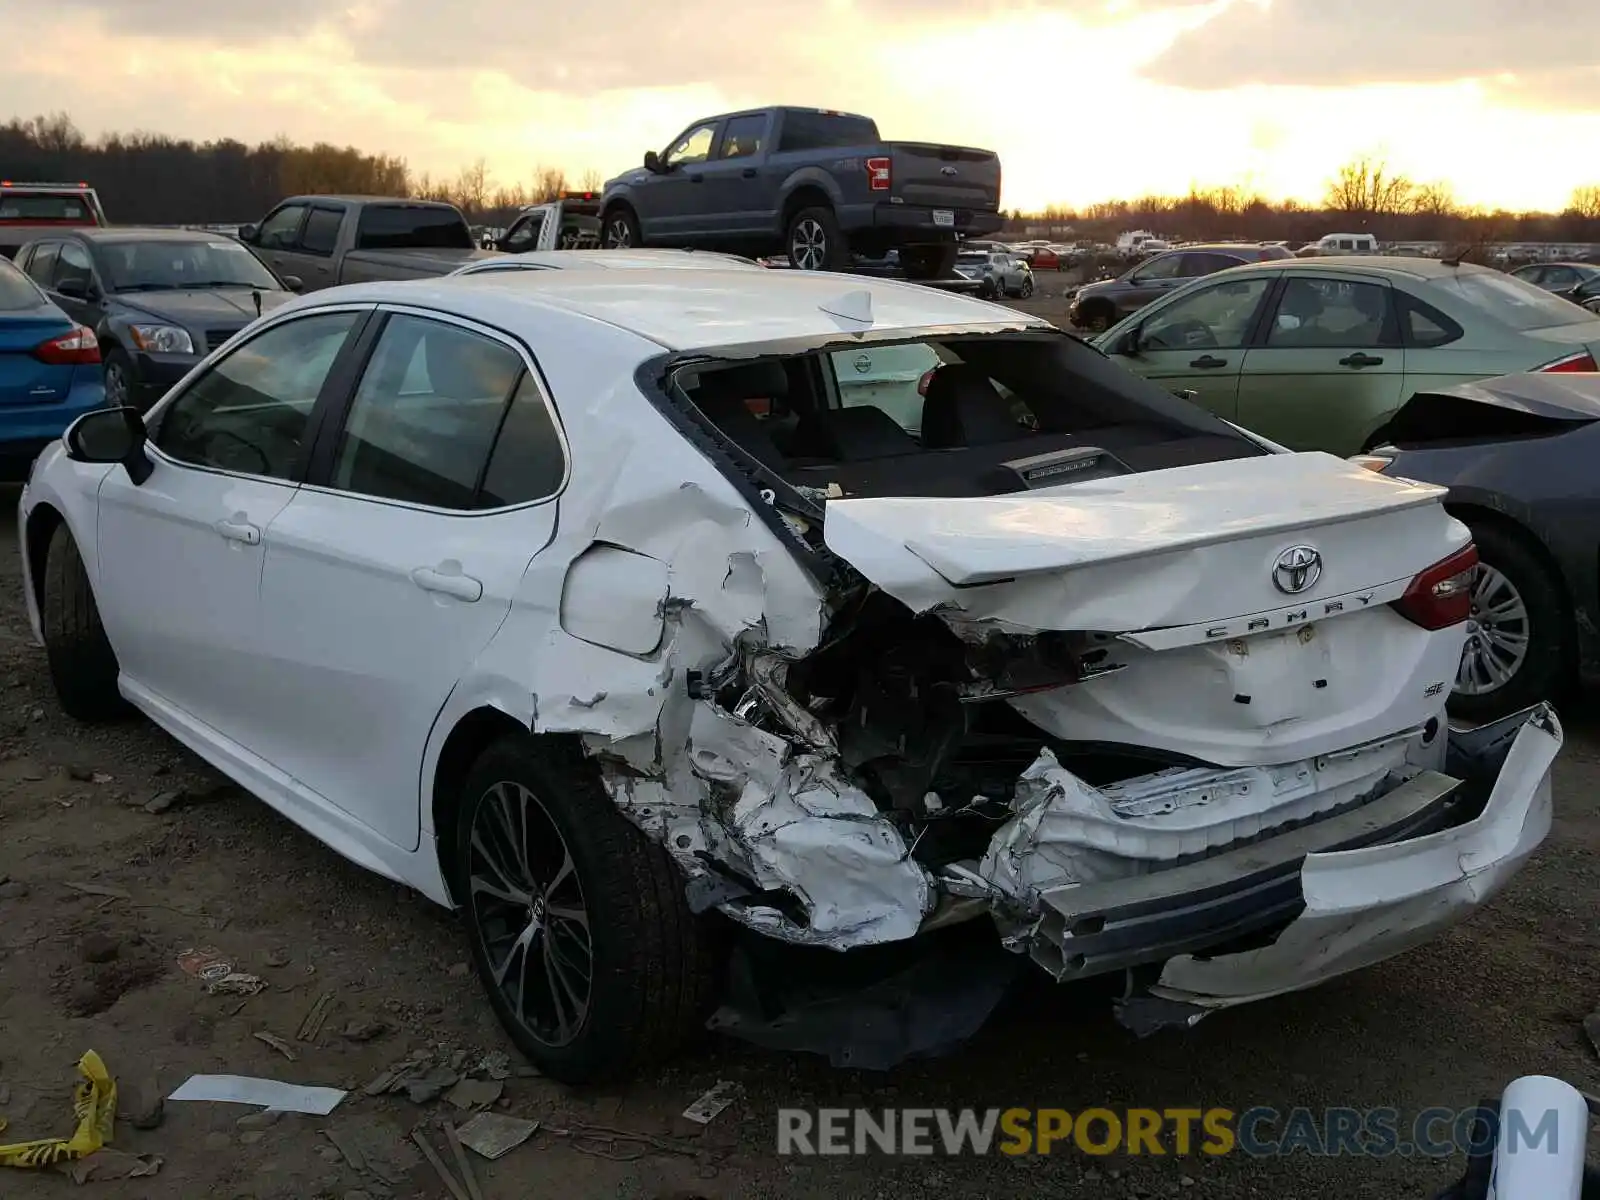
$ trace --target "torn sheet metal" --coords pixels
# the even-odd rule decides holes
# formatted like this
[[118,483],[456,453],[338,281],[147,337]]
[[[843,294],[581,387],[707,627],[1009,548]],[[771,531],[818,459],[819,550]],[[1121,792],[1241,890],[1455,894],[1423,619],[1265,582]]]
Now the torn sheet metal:
[[979,872],[1004,893],[1031,909],[1040,890],[1124,878],[1259,836],[1263,831],[1330,812],[1380,788],[1389,778],[1407,767],[1408,754],[1423,732],[1416,730],[1337,754],[1277,766],[1230,769],[1171,769],[1096,789],[1065,769],[1047,747],[1020,777],[1016,793],[1017,816],[995,832]]
[[1158,997],[1209,1009],[1226,1007],[1312,986],[1338,975],[1371,965],[1424,942],[1461,921],[1498,894],[1548,834],[1552,820],[1550,769],[1564,741],[1561,725],[1549,705],[1540,705],[1530,714],[1518,714],[1502,723],[1522,722],[1480,815],[1464,824],[1418,838],[1342,852],[1307,855],[1300,874],[1306,909],[1268,947],[1205,958],[1185,955],[1169,960],[1150,993]]

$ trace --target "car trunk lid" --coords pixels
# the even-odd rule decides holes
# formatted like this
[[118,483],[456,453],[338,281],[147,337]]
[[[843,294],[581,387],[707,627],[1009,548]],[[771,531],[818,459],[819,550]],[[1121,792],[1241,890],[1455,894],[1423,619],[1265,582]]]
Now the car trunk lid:
[[1082,677],[1008,698],[1029,720],[1059,737],[1145,745],[1213,763],[1285,762],[1420,725],[1436,712],[1460,654],[1460,629],[1428,630],[1393,609],[1420,572],[1463,549],[1469,536],[1442,508],[1443,487],[1387,478],[1322,452],[1214,462],[991,498],[834,500],[827,505],[825,543],[873,583],[917,612],[936,612],[971,644],[1069,633]]
[[0,406],[33,405],[59,401],[70,392],[75,367],[68,364],[48,364],[34,356],[34,351],[42,342],[72,332],[73,323],[59,314],[46,311],[38,315],[11,315],[0,318]]

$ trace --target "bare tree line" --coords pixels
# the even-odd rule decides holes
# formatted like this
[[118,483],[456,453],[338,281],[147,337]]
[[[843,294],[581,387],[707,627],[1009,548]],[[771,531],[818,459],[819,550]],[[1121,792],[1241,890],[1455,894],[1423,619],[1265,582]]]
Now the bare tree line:
[[[474,221],[500,225],[522,206],[549,200],[570,189],[599,190],[603,178],[593,169],[574,181],[561,167],[534,163],[517,184],[495,180],[482,157],[448,177],[412,172],[403,158],[324,143],[301,145],[281,137],[252,146],[231,139],[198,142],[142,131],[90,139],[63,112],[0,124],[0,178],[86,182],[96,187],[111,219],[120,223],[226,223],[256,220],[285,195],[311,193],[403,195],[454,202]],[[1416,181],[1393,169],[1378,155],[1363,155],[1337,168],[1319,204],[1271,200],[1244,186],[1193,187],[1187,195],[1107,201],[1076,210],[1053,205],[1038,213],[1010,213],[1014,224],[1043,223],[1074,226],[1079,237],[1112,237],[1121,230],[1142,227],[1194,237],[1309,240],[1331,231],[1373,232],[1383,241],[1600,241],[1600,183],[1576,188],[1560,214],[1489,211],[1459,203],[1448,183]]]

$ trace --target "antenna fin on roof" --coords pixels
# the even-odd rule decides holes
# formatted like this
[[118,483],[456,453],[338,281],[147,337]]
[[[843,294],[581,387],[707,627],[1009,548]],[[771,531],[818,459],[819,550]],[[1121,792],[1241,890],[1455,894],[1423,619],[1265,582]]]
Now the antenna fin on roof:
[[841,295],[818,306],[821,312],[846,320],[871,325],[874,321],[871,293],[866,290],[855,290]]

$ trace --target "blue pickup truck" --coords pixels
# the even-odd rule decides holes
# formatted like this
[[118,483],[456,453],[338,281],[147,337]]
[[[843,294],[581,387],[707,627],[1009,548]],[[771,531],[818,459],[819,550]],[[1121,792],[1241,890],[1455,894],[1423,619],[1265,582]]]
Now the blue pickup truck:
[[721,115],[694,122],[664,150],[645,153],[643,165],[606,183],[601,202],[602,243],[609,248],[652,246],[711,249],[751,255],[786,254],[792,267],[805,270],[842,270],[857,256],[879,257],[894,249],[908,277],[927,280],[948,276],[954,264],[958,236],[981,236],[1000,229],[1001,164],[993,151],[940,144],[883,141],[874,121],[864,116],[809,108],[775,107]]

